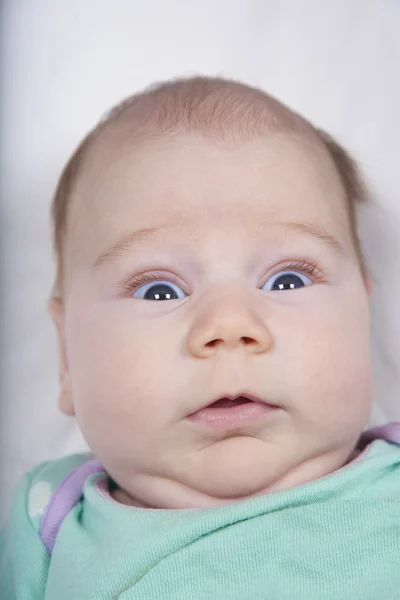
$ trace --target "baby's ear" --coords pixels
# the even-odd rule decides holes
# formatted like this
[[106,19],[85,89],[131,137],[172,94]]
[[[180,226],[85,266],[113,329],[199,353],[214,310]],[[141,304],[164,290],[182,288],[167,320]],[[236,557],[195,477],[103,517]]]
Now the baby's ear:
[[48,302],[48,311],[56,328],[58,345],[59,363],[59,375],[60,387],[58,405],[61,411],[65,414],[71,416],[75,414],[72,396],[72,392],[66,352],[65,333],[65,324],[63,304],[61,299],[52,296]]
[[367,295],[370,297],[372,295],[373,289],[373,285],[372,280],[371,278],[367,278],[366,280],[365,278],[365,286],[367,293]]

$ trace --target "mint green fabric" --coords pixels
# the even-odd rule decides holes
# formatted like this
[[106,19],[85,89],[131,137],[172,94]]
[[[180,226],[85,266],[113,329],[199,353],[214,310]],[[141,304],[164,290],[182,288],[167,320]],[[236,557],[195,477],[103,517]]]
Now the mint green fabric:
[[377,439],[370,443],[360,459],[325,477],[310,483],[223,507],[193,510],[146,510],[122,506],[102,496],[94,483],[108,477],[104,472],[92,475],[86,480],[82,498],[65,519],[58,534],[51,560],[38,534],[42,507],[46,497],[77,464],[88,459],[88,455],[77,455],[41,465],[23,478],[15,492],[10,524],[1,537],[0,600],[98,600],[119,598],[125,600],[210,600],[265,600],[400,600],[400,445]]

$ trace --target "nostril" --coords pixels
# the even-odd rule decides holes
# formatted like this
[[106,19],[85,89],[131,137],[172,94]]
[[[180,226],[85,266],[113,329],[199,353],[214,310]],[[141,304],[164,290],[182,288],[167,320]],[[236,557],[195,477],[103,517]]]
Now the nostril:
[[212,340],[206,343],[206,346],[209,347],[213,347],[221,340],[215,339],[213,340]]
[[[246,336],[242,336],[241,339],[246,345],[253,344],[255,343],[255,340],[252,338]],[[214,347],[220,342],[222,342],[222,340],[220,339],[215,339],[206,343],[206,346],[209,347]]]

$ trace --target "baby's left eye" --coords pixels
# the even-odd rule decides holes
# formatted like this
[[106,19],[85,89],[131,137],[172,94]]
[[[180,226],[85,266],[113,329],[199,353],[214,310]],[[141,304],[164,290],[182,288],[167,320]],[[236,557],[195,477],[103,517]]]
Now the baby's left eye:
[[152,300],[159,301],[172,300],[185,297],[185,294],[178,285],[175,284],[168,281],[158,280],[148,282],[144,285],[140,285],[133,294],[133,297],[137,297],[146,300]]
[[[268,280],[261,288],[262,291],[279,291],[295,289],[313,284],[310,278],[304,274],[294,271],[281,271],[275,274],[271,277]],[[264,286],[268,286],[266,290]]]

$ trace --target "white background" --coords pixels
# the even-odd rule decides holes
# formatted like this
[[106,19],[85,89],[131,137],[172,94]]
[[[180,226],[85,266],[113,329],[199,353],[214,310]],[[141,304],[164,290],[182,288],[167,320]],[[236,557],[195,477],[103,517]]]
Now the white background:
[[222,75],[260,86],[332,133],[354,153],[370,181],[378,207],[361,215],[361,234],[375,281],[375,292],[372,301],[372,348],[376,383],[375,404],[371,424],[400,419],[399,385],[400,363],[399,269],[400,249],[400,151],[400,2],[393,0],[147,0],[3,0],[1,27],[1,261],[1,474],[0,519],[8,512],[10,492],[20,474],[40,461],[86,448],[74,420],[57,413],[57,365],[55,337],[46,310],[46,301],[52,285],[53,267],[50,242],[49,205],[60,170],[81,138],[113,103],[155,81],[176,76],[200,74]]

